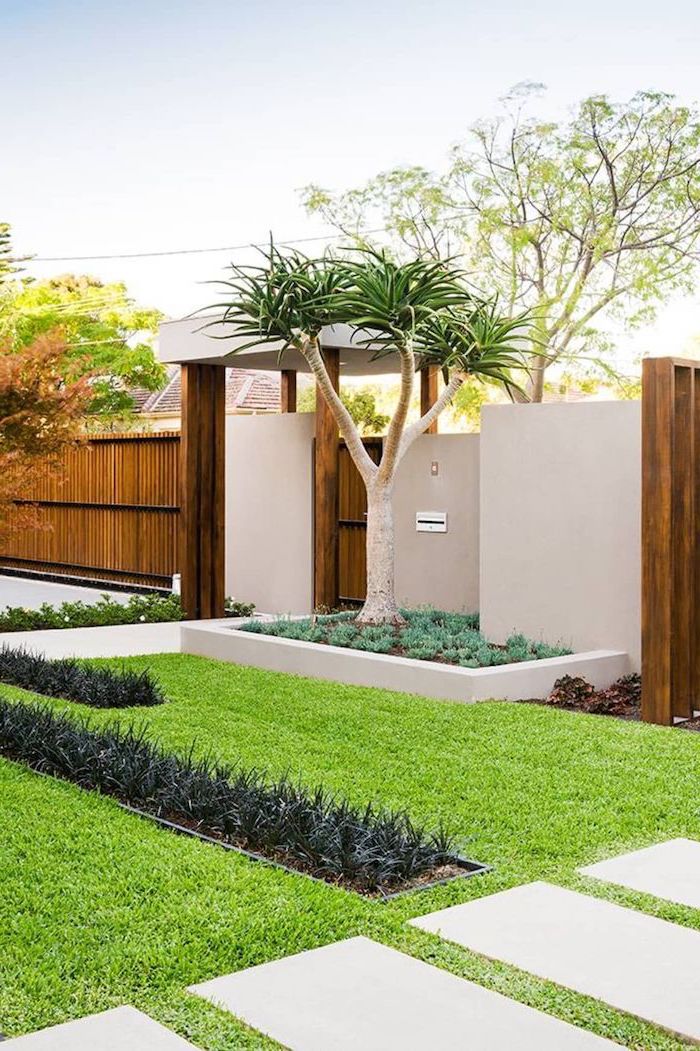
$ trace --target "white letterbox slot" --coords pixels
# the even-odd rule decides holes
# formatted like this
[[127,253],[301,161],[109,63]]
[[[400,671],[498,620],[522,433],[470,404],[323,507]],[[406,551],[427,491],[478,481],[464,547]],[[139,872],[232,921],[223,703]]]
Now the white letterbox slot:
[[447,533],[447,512],[423,512],[416,512],[416,531],[421,532],[428,532]]

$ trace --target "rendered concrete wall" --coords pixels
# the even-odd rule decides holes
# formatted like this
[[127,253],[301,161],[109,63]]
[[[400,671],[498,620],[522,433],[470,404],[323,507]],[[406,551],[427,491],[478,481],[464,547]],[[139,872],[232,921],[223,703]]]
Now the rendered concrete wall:
[[228,416],[226,427],[226,593],[241,600],[253,602],[259,610],[267,612],[309,612],[312,607],[312,549],[313,527],[312,502],[312,449],[314,414],[301,413],[263,416]]
[[[396,534],[396,576],[397,596],[401,604],[409,607],[429,604],[443,609],[473,611],[479,609],[479,435],[441,435],[422,435],[408,452],[398,471],[393,499]],[[448,533],[420,533],[416,531],[415,517],[417,511],[447,511]],[[437,463],[437,475],[431,474],[431,463]]]
[[491,699],[520,700],[547,696],[557,679],[565,674],[584,677],[597,688],[605,687],[629,671],[629,659],[626,653],[605,650],[493,667],[472,669],[430,661],[424,661],[238,631],[233,621],[209,620],[186,622],[180,625],[182,651],[238,664],[342,683],[393,690],[466,703]]
[[577,651],[605,648],[628,651],[634,670],[640,667],[640,500],[641,415],[639,402],[601,402],[593,403],[486,407],[482,413],[481,454],[480,592],[482,629],[495,641],[502,641],[514,628],[530,636],[552,642],[562,639]]

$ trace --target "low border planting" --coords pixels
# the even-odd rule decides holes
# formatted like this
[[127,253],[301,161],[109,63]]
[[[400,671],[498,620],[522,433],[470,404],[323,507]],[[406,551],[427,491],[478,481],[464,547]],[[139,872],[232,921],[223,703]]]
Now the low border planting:
[[470,668],[484,668],[569,655],[571,650],[562,646],[531,640],[519,633],[513,633],[502,646],[489,642],[480,630],[478,613],[457,613],[424,608],[417,610],[401,610],[407,624],[399,629],[391,625],[362,627],[355,624],[355,612],[295,619],[281,617],[271,621],[255,620],[239,625],[239,630],[276,637],[421,660],[434,661]]
[[73,659],[50,659],[21,648],[17,649],[5,645],[0,648],[0,682],[19,687],[46,696],[73,701],[97,708],[121,708],[159,705],[166,699],[159,685],[147,671],[139,673],[126,670],[118,672],[108,668],[95,667]]
[[[120,603],[105,593],[95,603],[75,602],[65,602],[56,607],[44,602],[38,609],[9,606],[0,611],[0,632],[11,632],[107,626],[126,624],[174,622],[184,619],[184,613],[179,596],[172,594],[156,594],[132,595],[126,603]],[[226,598],[225,615],[232,617],[250,617],[255,610],[255,605]]]
[[268,782],[259,771],[220,765],[210,759],[196,758],[192,751],[182,757],[166,753],[139,728],[114,725],[98,730],[42,705],[0,699],[0,754],[40,772],[64,778],[86,789],[99,791],[143,812],[206,835],[322,879],[365,893],[397,890],[408,884],[420,885],[428,879],[463,874],[450,837],[441,829],[431,833],[414,824],[406,813],[383,810],[371,803],[359,808],[319,787],[310,791],[284,777]]

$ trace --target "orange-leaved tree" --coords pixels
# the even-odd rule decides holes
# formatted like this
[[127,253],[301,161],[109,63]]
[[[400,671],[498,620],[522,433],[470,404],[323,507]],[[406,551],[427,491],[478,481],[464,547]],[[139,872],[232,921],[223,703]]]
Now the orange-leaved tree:
[[79,439],[83,424],[83,415],[91,399],[89,377],[66,378],[66,345],[60,330],[37,337],[31,345],[20,350],[14,350],[7,346],[0,346],[0,534],[40,524],[35,506],[14,503],[29,492],[33,475],[39,463],[58,471],[60,454],[66,447]]

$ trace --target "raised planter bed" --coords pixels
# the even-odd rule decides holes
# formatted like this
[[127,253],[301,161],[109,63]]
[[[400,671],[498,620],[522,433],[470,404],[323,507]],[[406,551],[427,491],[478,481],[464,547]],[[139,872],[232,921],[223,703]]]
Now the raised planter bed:
[[237,630],[244,620],[227,619],[184,623],[180,624],[182,652],[200,655],[233,663],[352,685],[375,687],[465,703],[490,699],[517,700],[546,697],[552,689],[555,681],[564,675],[582,676],[600,690],[630,671],[628,654],[622,651],[601,650],[482,668],[468,668],[442,663],[367,652]]

